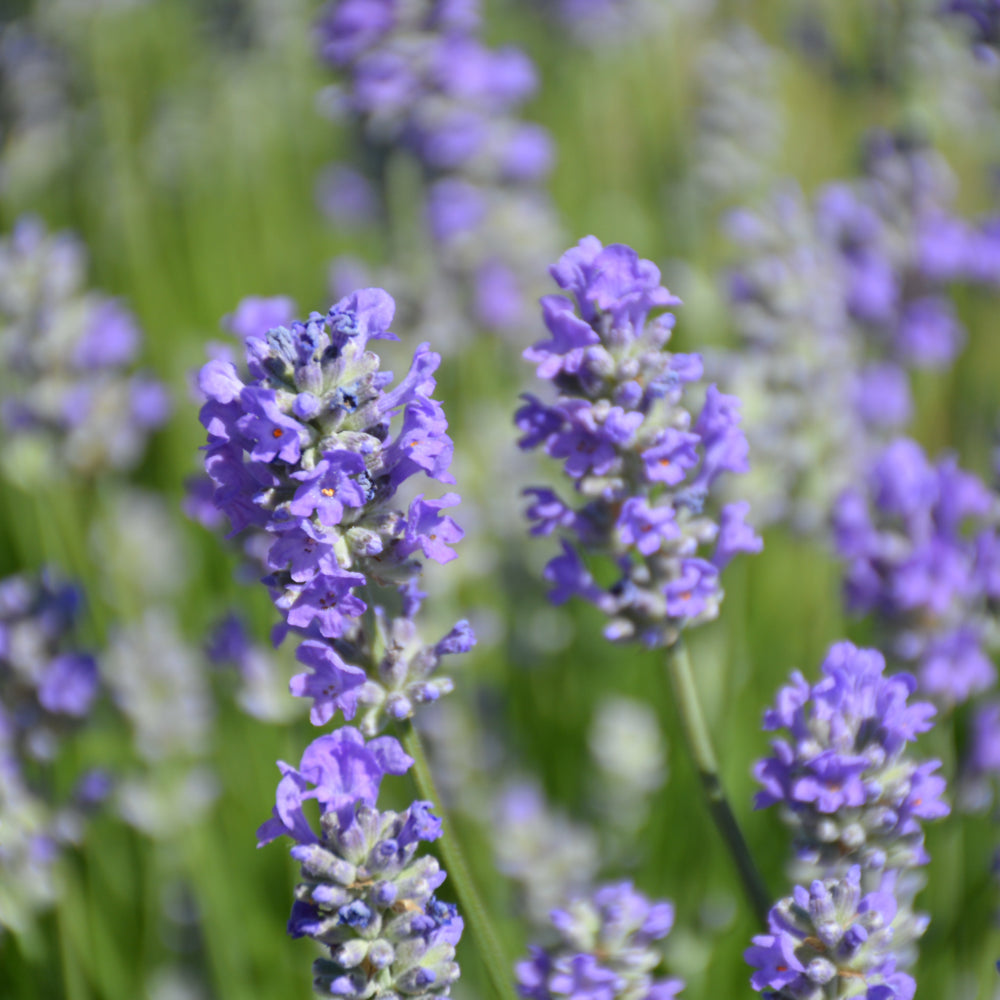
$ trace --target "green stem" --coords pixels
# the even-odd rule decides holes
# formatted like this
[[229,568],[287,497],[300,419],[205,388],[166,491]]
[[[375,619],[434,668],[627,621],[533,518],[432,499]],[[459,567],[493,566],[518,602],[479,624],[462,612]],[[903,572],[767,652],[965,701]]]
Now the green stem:
[[435,804],[443,825],[443,835],[439,843],[443,860],[460,902],[462,913],[469,923],[498,1000],[514,1000],[517,996],[511,976],[511,969],[473,879],[451,821],[444,810],[442,798],[438,792],[417,730],[409,721],[402,726],[402,745],[414,761],[412,772],[420,794]]
[[773,901],[757,868],[723,789],[718,766],[692,674],[686,647],[679,639],[667,652],[667,670],[680,716],[687,749],[698,771],[708,809],[736,865],[748,900],[759,921],[766,926],[768,913]]

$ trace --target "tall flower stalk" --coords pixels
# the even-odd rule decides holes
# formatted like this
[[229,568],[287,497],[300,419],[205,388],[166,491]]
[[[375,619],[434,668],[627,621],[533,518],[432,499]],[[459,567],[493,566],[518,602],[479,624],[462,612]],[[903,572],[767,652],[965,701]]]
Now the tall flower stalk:
[[[523,449],[542,447],[549,456],[561,460],[573,487],[573,505],[546,487],[528,490],[534,500],[528,511],[534,535],[559,534],[563,552],[549,562],[544,575],[555,586],[550,596],[557,604],[579,595],[599,607],[609,618],[604,635],[611,641],[637,641],[650,648],[666,647],[668,669],[689,750],[701,777],[710,811],[735,859],[754,909],[763,917],[769,901],[724,794],[686,653],[680,642],[682,630],[716,618],[723,595],[719,575],[737,553],[760,551],[763,543],[745,523],[749,504],[726,504],[716,521],[707,505],[720,476],[747,471],[747,441],[739,427],[739,401],[708,385],[696,418],[689,407],[703,372],[701,356],[667,351],[675,316],[662,310],[681,302],[660,284],[659,269],[622,244],[605,247],[592,235],[563,255],[550,274],[567,294],[542,298],[543,317],[551,337],[524,352],[558,394],[554,403],[529,395],[516,415]],[[617,579],[608,587],[598,585],[583,557],[604,556],[617,569]]]
[[[297,769],[283,763],[274,818],[261,829],[262,844],[285,832],[299,843],[293,852],[304,873],[289,928],[294,936],[308,935],[327,945],[330,956],[314,966],[317,990],[355,997],[446,995],[459,970],[452,960],[463,922],[430,893],[445,877],[428,859],[414,860],[418,842],[436,839],[442,829],[429,801],[416,802],[404,814],[380,813],[374,808],[381,776],[410,769],[425,797],[437,799],[411,719],[420,706],[451,691],[451,680],[435,672],[442,657],[469,650],[475,639],[465,620],[432,645],[422,642],[415,621],[425,595],[417,587],[423,558],[448,563],[463,532],[445,512],[460,500],[454,492],[434,499],[418,493],[404,511],[394,505],[399,488],[418,473],[449,485],[452,449],[442,405],[432,397],[440,357],[421,344],[406,375],[394,386],[368,345],[373,339],[392,339],[393,299],[375,288],[355,292],[322,314],[246,339],[246,382],[229,359],[217,358],[203,367],[199,384],[207,399],[200,416],[208,432],[205,467],[215,485],[214,502],[229,517],[234,533],[250,529],[268,536],[264,580],[283,619],[274,632],[276,641],[295,633],[302,672],[291,681],[292,694],[312,700],[312,723],[325,725],[338,713],[360,724],[314,740]],[[509,974],[451,831],[446,846],[457,888],[500,996],[509,995]],[[309,828],[300,803],[310,797],[321,802],[321,834]],[[389,726],[402,723],[410,756],[393,736],[377,736]]]

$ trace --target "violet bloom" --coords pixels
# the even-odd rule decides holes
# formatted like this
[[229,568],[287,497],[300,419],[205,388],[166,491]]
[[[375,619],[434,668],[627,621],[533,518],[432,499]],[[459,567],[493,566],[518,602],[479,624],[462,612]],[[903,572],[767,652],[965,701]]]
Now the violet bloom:
[[[377,810],[376,804],[383,776],[404,774],[413,763],[392,736],[366,742],[357,729],[347,726],[314,741],[306,750],[298,769],[279,762],[282,776],[272,817],[259,830],[260,845],[287,834],[297,842],[290,852],[302,867],[287,932],[294,937],[309,936],[326,947],[328,956],[313,963],[316,991],[356,1000],[403,995],[447,996],[460,971],[453,957],[464,926],[453,905],[439,902],[432,894],[446,879],[434,856],[415,856],[420,844],[439,838],[442,824],[431,812],[432,803],[417,801],[402,813]],[[303,815],[303,801],[318,801],[320,813],[319,834]]]
[[683,982],[675,978],[654,978],[654,972],[663,960],[655,944],[669,934],[674,922],[674,908],[670,902],[652,903],[628,882],[600,886],[589,896],[581,896],[569,902],[565,909],[552,910],[550,919],[557,936],[556,943],[547,947],[532,946],[530,958],[522,961],[516,967],[519,994],[527,1000],[556,1000],[561,997],[576,1000],[670,1000],[683,989]]
[[[341,74],[339,112],[351,118],[364,138],[363,171],[341,164],[329,171],[322,185],[322,200],[337,218],[357,222],[377,216],[383,196],[387,163],[399,148],[419,163],[425,184],[425,213],[440,278],[449,286],[456,282],[475,322],[493,330],[512,330],[520,326],[533,279],[547,255],[547,232],[555,233],[554,213],[541,187],[553,165],[553,144],[545,128],[518,120],[519,110],[538,85],[532,62],[519,49],[488,47],[481,38],[477,1],[420,0],[409,5],[387,0],[344,0],[324,6],[315,29],[320,57]],[[426,280],[415,293],[425,298]]]
[[769,933],[753,937],[753,944],[744,954],[745,961],[755,970],[750,980],[753,989],[774,1000],[849,996],[874,1000],[912,1000],[916,989],[912,976],[898,970],[901,937],[911,939],[923,932],[927,922],[921,918],[901,917],[894,893],[894,878],[888,874],[873,891],[863,892],[860,869],[855,865],[842,878],[813,881],[808,889],[796,885],[792,895],[778,902],[769,913]]
[[753,772],[763,787],[754,801],[758,809],[776,804],[794,832],[797,858],[795,869],[802,877],[842,875],[850,865],[859,864],[864,872],[908,868],[927,863],[922,822],[948,815],[949,807],[941,798],[946,783],[936,772],[940,761],[916,762],[908,754],[906,745],[931,728],[935,707],[925,702],[908,702],[917,685],[908,674],[884,676],[885,662],[880,652],[843,642],[833,645],[822,667],[824,678],[812,686],[796,671],[764,718],[765,730],[787,730],[789,736],[772,741],[772,755],[757,763]]
[[960,469],[950,455],[932,466],[917,443],[901,438],[887,447],[872,463],[865,482],[844,492],[834,507],[833,525],[836,550],[844,562],[844,594],[849,611],[872,616],[884,635],[893,659],[915,671],[922,690],[945,706],[963,702],[994,685],[996,673],[989,657],[996,597],[1000,594],[1000,502],[977,477]]
[[452,560],[463,531],[444,510],[458,503],[457,493],[435,498],[416,497],[405,512],[393,506],[398,489],[417,475],[452,484],[449,468],[453,449],[442,407],[432,397],[439,358],[424,344],[417,348],[410,371],[393,387],[368,344],[376,338],[396,339],[389,329],[394,313],[394,302],[382,289],[364,289],[342,299],[324,316],[314,312],[308,320],[246,338],[246,372],[220,357],[203,367],[199,385],[207,400],[200,414],[208,433],[205,468],[215,485],[213,503],[229,517],[234,531],[265,537],[264,556],[272,598],[285,619],[278,636],[291,629],[306,639],[298,658],[310,670],[292,679],[292,693],[313,699],[313,722],[323,724],[339,709],[350,720],[361,711],[361,728],[371,736],[390,721],[408,718],[420,703],[435,700],[453,688],[449,678],[431,676],[443,656],[469,650],[475,639],[464,621],[435,645],[421,643],[412,621],[421,604],[415,584],[424,558],[444,563]]
[[92,476],[108,469],[130,469],[141,459],[150,432],[162,425],[170,413],[169,397],[163,384],[134,370],[134,361],[141,345],[141,335],[133,315],[117,300],[85,288],[86,256],[83,246],[70,234],[49,235],[39,220],[29,217],[20,219],[11,234],[0,239],[0,334],[2,365],[8,380],[2,387],[3,402],[0,412],[9,437],[8,474],[22,480],[33,475],[58,476],[67,470]]
[[1000,273],[984,262],[997,258],[1000,244],[991,226],[975,224],[958,216],[952,206],[955,185],[945,163],[933,150],[878,131],[867,139],[864,174],[855,180],[827,185],[811,205],[796,191],[780,191],[765,211],[732,213],[728,232],[742,248],[742,259],[729,278],[731,308],[742,348],[713,362],[713,370],[728,378],[756,418],[747,425],[754,468],[748,487],[756,524],[784,521],[803,533],[825,534],[835,497],[860,478],[873,454],[905,426],[912,413],[909,373],[921,367],[940,371],[952,365],[966,339],[950,297],[952,284],[996,288]]
[[[530,509],[535,534],[563,533],[563,554],[551,560],[545,574],[556,586],[553,601],[580,594],[600,607],[612,618],[604,634],[615,640],[635,638],[649,646],[670,645],[683,627],[715,618],[722,595],[718,572],[739,552],[759,552],[762,542],[745,523],[746,505],[738,503],[724,507],[720,524],[703,509],[725,474],[747,472],[747,444],[739,425],[739,402],[710,384],[696,420],[687,407],[688,386],[702,378],[701,357],[666,351],[675,317],[660,310],[680,303],[659,281],[659,269],[622,244],[605,247],[592,235],[565,254],[550,272],[569,297],[550,295],[542,300],[543,316],[551,337],[524,352],[540,377],[553,383],[559,395],[553,404],[528,395],[516,418],[525,450],[542,446],[549,456],[560,459],[581,503],[572,508],[549,490],[531,490],[538,500]],[[613,558],[622,576],[607,589],[598,587],[580,559],[580,550],[602,553]]]

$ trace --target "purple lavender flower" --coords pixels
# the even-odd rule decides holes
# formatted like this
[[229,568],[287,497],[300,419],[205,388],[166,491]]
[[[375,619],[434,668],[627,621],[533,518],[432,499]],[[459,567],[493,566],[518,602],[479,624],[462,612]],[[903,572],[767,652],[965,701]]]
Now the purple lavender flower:
[[997,587],[999,504],[990,491],[975,476],[960,469],[953,457],[945,457],[932,466],[917,443],[901,438],[887,447],[871,465],[865,485],[846,490],[835,504],[833,522],[835,545],[845,564],[844,591],[849,611],[872,615],[885,634],[893,658],[915,670],[922,690],[944,705],[960,703],[992,686],[997,675],[987,653]]
[[783,818],[795,831],[797,870],[824,877],[843,874],[848,866],[859,863],[864,872],[915,867],[927,863],[921,821],[946,816],[950,809],[941,799],[945,780],[934,773],[940,766],[939,760],[918,764],[908,757],[906,745],[931,728],[935,709],[927,702],[908,703],[916,682],[907,674],[884,676],[885,660],[876,650],[861,649],[845,641],[832,646],[822,668],[824,678],[812,686],[796,671],[764,718],[765,730],[787,729],[789,738],[772,741],[773,755],[757,763],[753,773],[762,786],[754,802],[758,808],[779,804]]
[[755,990],[775,1000],[848,995],[871,1000],[912,1000],[916,985],[911,976],[897,970],[900,937],[921,933],[927,922],[904,914],[895,899],[893,877],[888,874],[874,891],[863,892],[860,867],[854,866],[841,878],[813,881],[808,889],[796,885],[792,895],[775,904],[769,915],[769,933],[753,937],[753,945],[743,954],[746,961],[755,970],[750,983]]
[[[258,831],[261,845],[285,833],[297,842],[290,853],[301,866],[301,877],[288,925],[289,935],[311,937],[327,947],[329,956],[314,963],[315,987],[321,993],[359,999],[392,995],[447,996],[460,971],[453,957],[464,926],[453,905],[440,902],[432,895],[446,877],[432,856],[415,857],[420,843],[436,840],[441,834],[441,822],[431,813],[432,803],[417,801],[402,813],[376,810],[379,787],[385,774],[404,774],[413,763],[393,737],[382,737],[366,743],[357,728],[344,727],[311,743],[297,769],[283,763],[273,816]],[[304,817],[302,804],[314,798],[320,807],[320,833]]]
[[[726,473],[747,471],[747,443],[739,427],[738,401],[709,385],[697,420],[685,406],[686,386],[701,379],[701,358],[665,351],[675,317],[666,312],[650,320],[650,313],[680,302],[660,284],[659,269],[622,244],[605,247],[594,237],[586,237],[550,270],[555,280],[572,297],[548,296],[541,301],[550,337],[524,352],[542,378],[552,382],[560,395],[552,405],[528,395],[516,418],[523,449],[543,447],[548,455],[561,460],[583,503],[574,510],[548,490],[530,490],[539,499],[530,509],[535,534],[564,533],[563,554],[550,561],[545,576],[557,586],[551,597],[558,602],[574,594],[586,597],[612,617],[604,634],[616,640],[636,638],[650,646],[672,644],[681,628],[715,618],[722,595],[718,573],[737,552],[758,552],[762,542],[744,523],[747,506],[735,503],[722,511],[723,530],[703,510],[707,497]],[[622,576],[607,590],[596,586],[577,549],[605,553],[613,558]],[[712,562],[699,554],[716,541]]]
[[116,300],[84,288],[86,264],[84,248],[69,234],[48,235],[37,218],[23,217],[9,236],[0,240],[0,326],[3,330],[3,366],[9,377],[0,413],[9,435],[8,474],[23,480],[32,475],[56,475],[67,469],[90,475],[106,469],[129,469],[141,458],[149,432],[164,424],[171,406],[164,386],[149,376],[131,371],[141,338],[134,317]]
[[747,486],[756,524],[783,520],[802,532],[825,533],[835,497],[862,476],[871,458],[911,418],[910,371],[920,368],[941,370],[952,364],[966,339],[949,296],[953,284],[996,287],[1000,272],[985,263],[997,256],[986,248],[998,243],[989,225],[976,225],[954,214],[954,183],[946,164],[933,150],[878,131],[867,142],[864,173],[858,180],[827,185],[811,206],[796,191],[780,191],[767,211],[733,213],[728,232],[744,249],[744,258],[729,277],[730,299],[743,350],[714,360],[711,370],[726,379],[759,417],[748,424],[754,471]]
[[552,168],[552,142],[544,128],[517,120],[517,112],[537,86],[532,62],[518,49],[486,47],[479,35],[478,1],[457,5],[440,0],[401,5],[390,0],[350,0],[326,5],[316,24],[319,55],[347,79],[338,99],[339,114],[351,116],[362,132],[368,176],[348,165],[339,165],[323,180],[324,200],[339,218],[373,218],[384,192],[387,163],[397,148],[416,158],[425,179],[427,225],[446,284],[457,278],[475,320],[493,330],[516,329],[523,317],[525,294],[541,262],[533,248],[545,243],[543,229],[554,229],[552,209],[538,188]]
[[554,942],[546,947],[532,946],[531,957],[517,964],[516,973],[520,995],[528,1000],[552,1000],[563,997],[579,1000],[669,1000],[683,989],[683,981],[673,978],[654,978],[653,974],[663,959],[653,943],[667,937],[673,925],[674,907],[668,902],[651,903],[628,882],[601,886],[590,895],[576,898],[564,909],[554,909],[550,916],[555,934]]
[[[339,710],[350,720],[361,710],[363,730],[371,736],[390,720],[409,718],[418,704],[434,700],[451,690],[451,679],[431,675],[443,656],[469,649],[475,640],[464,621],[451,632],[462,639],[424,646],[411,619],[420,608],[414,585],[423,558],[444,562],[452,560],[463,530],[443,511],[459,502],[456,494],[412,500],[406,513],[392,506],[398,489],[418,474],[452,484],[449,468],[453,449],[441,405],[431,397],[439,357],[421,344],[408,374],[393,388],[367,344],[375,338],[395,339],[390,330],[394,301],[381,289],[364,289],[342,299],[324,317],[314,312],[307,321],[246,338],[246,374],[221,357],[207,363],[201,371],[200,386],[206,398],[200,417],[208,432],[205,467],[215,485],[214,502],[229,517],[234,530],[266,535],[266,581],[285,622],[278,636],[291,628],[305,639],[298,658],[309,670],[292,678],[292,693],[313,699],[313,722],[323,724]],[[367,627],[362,617],[370,606],[374,612]]]

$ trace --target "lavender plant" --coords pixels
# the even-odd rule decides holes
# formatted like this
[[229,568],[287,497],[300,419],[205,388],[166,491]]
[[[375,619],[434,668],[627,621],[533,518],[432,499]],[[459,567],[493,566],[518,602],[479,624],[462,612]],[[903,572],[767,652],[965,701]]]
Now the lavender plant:
[[933,466],[917,443],[905,438],[894,441],[874,461],[863,484],[845,490],[835,505],[833,523],[836,550],[844,561],[844,593],[849,611],[872,615],[885,636],[886,647],[896,662],[915,669],[921,689],[945,707],[960,703],[992,687],[997,676],[988,652],[995,647],[995,604],[997,596],[998,521],[1000,506],[992,492],[975,476],[959,468],[953,456],[946,456]]
[[729,219],[730,234],[748,249],[747,260],[730,275],[730,298],[743,349],[716,365],[761,416],[748,422],[757,477],[749,486],[758,523],[781,520],[804,532],[822,533],[835,497],[862,474],[872,454],[907,423],[913,413],[908,374],[913,369],[943,370],[953,362],[965,339],[948,292],[955,282],[993,288],[999,280],[996,234],[992,225],[974,225],[952,211],[954,181],[942,159],[933,151],[881,132],[868,140],[864,176],[856,182],[829,185],[810,208],[789,191],[779,194],[769,212],[739,212]]
[[79,242],[68,234],[49,236],[36,218],[22,218],[10,236],[0,240],[0,351],[6,378],[1,416],[10,436],[3,463],[7,476],[29,486],[69,471],[90,476],[108,469],[129,469],[139,460],[150,432],[162,424],[170,411],[165,387],[151,376],[130,371],[140,345],[140,332],[131,314],[115,299],[84,289],[85,253]]
[[[747,471],[747,442],[739,426],[739,401],[709,385],[697,420],[688,408],[692,385],[702,377],[701,356],[666,351],[675,317],[668,312],[649,320],[649,313],[681,302],[659,283],[659,269],[623,245],[604,246],[594,237],[586,237],[550,270],[556,282],[574,298],[550,294],[541,301],[550,338],[525,351],[525,357],[536,364],[539,377],[552,383],[560,395],[553,404],[528,394],[516,417],[523,449],[542,447],[550,457],[560,459],[581,503],[573,508],[550,489],[534,488],[528,515],[535,535],[563,534],[563,553],[549,562],[544,575],[554,586],[551,597],[557,604],[578,595],[597,605],[610,619],[604,635],[614,641],[636,639],[650,648],[674,644],[682,629],[716,618],[722,597],[719,574],[737,553],[760,551],[762,542],[744,522],[749,507],[742,503],[728,504],[717,522],[704,511],[716,481],[726,473]],[[621,575],[610,587],[599,587],[581,559],[580,550],[610,556]]]
[[780,901],[769,914],[769,934],[756,936],[744,959],[756,970],[750,980],[753,988],[768,998],[818,999],[860,997],[866,1000],[913,1000],[916,983],[907,973],[898,971],[894,947],[899,927],[899,912],[890,884],[863,894],[860,869],[855,865],[841,878],[814,881],[808,889],[797,885],[792,895]]
[[0,930],[26,931],[34,914],[54,902],[59,892],[58,864],[62,848],[81,842],[85,813],[105,798],[111,787],[106,773],[93,771],[82,776],[67,801],[58,801],[51,786],[52,770],[60,754],[61,743],[87,718],[100,686],[95,658],[78,650],[75,633],[81,607],[80,589],[47,573],[35,578],[20,574],[0,581],[0,832]]
[[517,976],[520,995],[528,1000],[553,1000],[560,997],[593,1000],[608,998],[627,1000],[669,1000],[683,989],[683,982],[675,978],[654,978],[653,974],[663,959],[655,945],[669,934],[674,922],[674,908],[670,902],[652,903],[627,882],[601,886],[590,896],[576,898],[564,909],[554,909],[550,914],[555,940],[548,947],[533,947],[530,958],[517,965]]
[[[523,295],[547,254],[545,231],[554,229],[551,209],[539,186],[552,167],[552,143],[544,128],[517,120],[516,112],[536,88],[535,71],[528,57],[515,48],[490,49],[481,41],[478,3],[425,0],[405,7],[387,1],[349,0],[326,5],[315,29],[321,57],[348,78],[335,102],[357,127],[367,170],[339,166],[326,184],[326,203],[342,219],[345,213],[362,221],[378,208],[383,214],[398,210],[386,202],[393,151],[403,151],[419,165],[427,230],[444,272],[461,283],[475,319],[493,330],[516,329],[524,320]],[[428,282],[422,274],[419,301]]]
[[[402,732],[410,757],[391,736],[363,742],[391,723],[409,721],[420,704],[434,701],[452,688],[450,679],[432,675],[442,656],[469,650],[475,638],[464,620],[433,646],[420,642],[414,620],[424,596],[418,589],[419,554],[442,563],[452,560],[463,531],[443,511],[459,502],[456,493],[432,500],[418,493],[405,512],[392,507],[399,488],[418,473],[448,484],[452,448],[442,407],[431,396],[439,356],[419,345],[409,372],[394,388],[367,345],[375,338],[392,338],[393,300],[381,289],[363,289],[337,303],[329,312],[246,340],[248,381],[244,383],[231,360],[215,359],[203,367],[199,384],[207,399],[200,417],[209,434],[205,466],[216,487],[214,499],[236,532],[251,528],[270,536],[265,581],[285,621],[275,631],[276,642],[292,631],[300,638],[297,658],[309,669],[292,680],[292,693],[312,700],[312,722],[324,725],[339,710],[347,720],[362,712],[360,730],[349,727],[313,742],[298,772],[283,764],[274,821],[261,829],[262,843],[286,831],[304,846],[320,841],[301,817],[301,799],[318,798],[324,813],[322,845],[329,855],[297,852],[307,882],[296,908],[289,928],[293,934],[309,934],[331,946],[331,960],[315,966],[317,989],[354,997],[446,994],[458,971],[451,958],[462,927],[453,909],[428,896],[440,880],[429,861],[411,863],[417,841],[435,839],[441,829],[421,801],[401,816],[373,811],[381,774],[404,772],[412,763],[417,784],[438,799],[417,732],[408,724]],[[506,994],[508,978],[487,914],[477,897],[458,844],[451,835],[442,846],[499,995]],[[367,890],[380,873],[392,884],[370,897]]]
[[[413,763],[393,736],[366,741],[357,729],[347,726],[315,740],[306,750],[298,769],[279,762],[282,773],[273,817],[258,832],[260,846],[286,833],[297,842],[291,853],[301,865],[302,876],[287,929],[293,937],[309,936],[328,947],[329,957],[314,963],[316,992],[362,1000],[403,995],[424,998],[447,995],[459,972],[453,952],[464,927],[454,905],[438,901],[433,893],[446,878],[433,856],[415,857],[419,844],[439,838],[442,823],[430,812],[431,802],[415,801],[403,814],[375,809],[382,776],[405,773]],[[318,836],[305,817],[302,803],[310,798],[320,803],[320,832]]]
[[[558,604],[575,595],[585,597],[611,618],[603,634],[612,641],[637,640],[647,647],[668,647],[668,670],[691,754],[699,771],[710,811],[734,857],[753,905],[763,915],[768,905],[767,895],[722,789],[712,745],[680,632],[716,617],[722,597],[719,574],[737,553],[760,551],[763,542],[744,521],[750,506],[744,502],[727,504],[716,521],[704,511],[713,487],[724,473],[747,471],[747,441],[739,427],[739,401],[709,384],[698,418],[693,419],[685,393],[702,375],[701,357],[665,351],[675,319],[669,312],[650,320],[650,313],[680,303],[659,281],[659,269],[625,245],[604,246],[592,235],[564,254],[550,272],[558,285],[574,297],[546,296],[540,304],[551,338],[524,351],[541,378],[552,382],[559,396],[551,405],[529,394],[515,417],[524,450],[542,446],[550,457],[561,459],[581,504],[572,508],[552,490],[535,487],[529,513],[535,535],[563,533],[563,553],[550,561],[544,575],[555,586],[549,597]],[[609,588],[598,587],[579,550],[609,556],[620,577]]]

